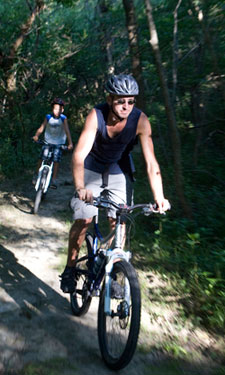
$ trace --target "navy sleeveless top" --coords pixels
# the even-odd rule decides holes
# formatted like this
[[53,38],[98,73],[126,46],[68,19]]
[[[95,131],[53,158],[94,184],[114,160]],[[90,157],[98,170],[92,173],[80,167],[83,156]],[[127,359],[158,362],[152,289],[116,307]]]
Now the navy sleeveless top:
[[98,127],[96,137],[92,148],[85,160],[85,168],[99,173],[103,173],[107,171],[111,174],[118,174],[123,173],[120,167],[121,158],[122,160],[124,155],[126,155],[126,150],[130,151],[136,142],[136,134],[137,126],[141,111],[135,107],[133,109],[127,119],[127,123],[121,132],[112,138],[109,137],[106,126],[107,124],[107,119],[109,112],[109,107],[107,103],[101,104],[95,107],[98,123]]

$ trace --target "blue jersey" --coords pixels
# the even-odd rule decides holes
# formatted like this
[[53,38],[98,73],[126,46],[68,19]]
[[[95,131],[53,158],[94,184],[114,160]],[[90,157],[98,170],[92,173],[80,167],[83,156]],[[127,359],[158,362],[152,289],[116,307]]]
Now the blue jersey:
[[[98,125],[96,137],[92,148],[85,160],[85,168],[89,169],[95,172],[104,173],[107,169],[109,173],[114,174],[122,173],[121,167],[121,161],[124,155],[128,154],[131,149],[136,142],[136,136],[137,126],[141,111],[135,107],[133,109],[129,116],[128,116],[126,124],[122,131],[114,137],[110,138],[107,132],[107,119],[109,112],[109,107],[107,103],[96,106],[95,108],[97,116]],[[125,151],[130,150],[127,152]]]
[[45,141],[49,143],[57,145],[66,143],[66,134],[65,132],[63,123],[66,118],[66,116],[62,114],[60,114],[59,118],[55,118],[52,114],[48,114],[47,116],[46,114],[47,123],[44,136]]

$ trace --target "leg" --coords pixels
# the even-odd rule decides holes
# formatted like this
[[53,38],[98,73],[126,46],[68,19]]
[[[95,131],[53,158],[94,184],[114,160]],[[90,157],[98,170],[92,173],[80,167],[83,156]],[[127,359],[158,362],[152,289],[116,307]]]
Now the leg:
[[85,238],[85,236],[88,226],[92,222],[92,218],[88,219],[77,219],[73,224],[70,230],[69,237],[67,264],[61,276],[61,289],[66,293],[73,293],[75,290],[75,262],[78,256],[80,249]]
[[[75,273],[74,268],[76,258],[78,257],[79,251],[85,238],[85,235],[89,224],[91,223],[93,216],[97,215],[98,209],[95,207],[80,200],[75,196],[71,200],[70,204],[73,211],[74,211],[73,218],[75,221],[70,230],[69,237],[67,264],[65,269],[61,276],[62,277],[61,284],[61,289],[65,292],[69,293],[73,293],[75,289],[74,277]],[[88,184],[89,180],[92,184],[94,180],[94,186],[90,186],[95,196],[99,195],[100,190],[101,179],[101,175],[91,171],[87,170],[85,172],[85,186],[89,188]],[[98,179],[100,182],[99,184]]]
[[[111,199],[115,201],[117,203],[127,203],[128,198],[127,185],[126,177],[123,173],[116,175],[109,175],[109,181],[108,188],[111,194]],[[111,228],[111,229],[115,229],[116,221],[116,216],[115,209],[110,209],[108,212],[108,218]],[[121,220],[124,222],[121,225],[121,248],[123,249],[125,245],[126,239],[126,225],[124,221],[125,220]]]
[[59,162],[54,162],[53,172],[52,179],[55,180],[57,176],[59,167]]
[[[126,239],[126,224],[124,223],[122,223],[121,228],[121,240],[122,238],[121,244],[121,248],[123,249],[125,245]],[[109,223],[112,231],[113,229],[114,231],[116,224],[116,220],[114,218],[110,217],[108,217]],[[113,238],[109,240],[109,244],[110,246],[113,240]]]
[[58,185],[57,180],[56,182],[57,173],[58,175],[59,164],[58,162],[54,162],[53,169],[52,177],[51,180],[50,187],[53,189],[57,189]]
[[61,163],[62,155],[62,149],[61,151],[60,147],[55,147],[53,151],[54,152],[53,157],[54,164],[53,169],[51,184],[51,188],[52,188],[56,189],[58,185],[56,179],[58,174],[59,166],[60,161]]
[[80,219],[76,220],[72,226],[70,230],[69,237],[68,253],[67,262],[67,266],[72,267],[73,267],[76,259],[78,257],[79,251],[85,238],[85,235],[88,227],[92,220],[92,218],[90,219],[83,219],[85,220]]

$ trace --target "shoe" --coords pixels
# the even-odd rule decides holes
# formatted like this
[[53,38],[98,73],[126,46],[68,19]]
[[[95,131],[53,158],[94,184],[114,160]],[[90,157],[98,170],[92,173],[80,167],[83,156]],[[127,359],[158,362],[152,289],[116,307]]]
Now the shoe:
[[117,281],[113,280],[111,282],[111,298],[119,299],[123,299],[124,297],[124,287],[121,286]]
[[32,178],[32,184],[35,185],[36,185],[37,180],[37,176],[38,177],[36,173],[35,173]]
[[76,285],[75,276],[75,267],[70,267],[66,266],[65,269],[61,275],[60,274],[61,279],[61,283],[60,287],[63,292],[66,293],[73,293],[75,290]]
[[52,180],[50,186],[50,188],[55,189],[57,189],[58,185],[57,181],[53,179]]

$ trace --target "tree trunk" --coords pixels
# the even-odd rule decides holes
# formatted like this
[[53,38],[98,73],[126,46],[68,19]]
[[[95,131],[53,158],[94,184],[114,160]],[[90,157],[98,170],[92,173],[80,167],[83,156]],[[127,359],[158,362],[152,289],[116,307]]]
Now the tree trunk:
[[168,88],[165,75],[162,64],[157,32],[153,17],[151,4],[149,0],[145,0],[145,3],[147,16],[150,34],[150,43],[153,50],[154,55],[156,63],[156,66],[158,73],[164,101],[171,139],[171,142],[173,154],[173,161],[174,169],[175,185],[178,198],[182,209],[185,215],[190,218],[191,216],[191,209],[185,198],[182,168],[180,139],[177,127],[173,108],[171,104]]
[[104,20],[105,15],[109,12],[109,8],[105,0],[100,0],[98,3],[98,7],[100,23],[100,38],[101,48],[107,68],[107,74],[113,74],[115,70],[112,53],[112,40],[110,32],[110,30],[107,26],[105,21]]
[[[201,88],[200,84],[195,85],[191,91],[192,105],[193,117],[193,121],[196,128],[196,138],[193,155],[193,163],[196,168],[198,164],[199,149],[201,145],[203,133],[203,129],[205,117],[207,105],[205,101],[206,101],[206,95],[204,96],[204,92]],[[205,47],[204,38],[204,34],[202,22],[202,15],[201,10],[195,7],[195,11],[197,12],[197,16],[200,27],[200,29],[202,32],[201,36],[201,40],[197,40],[198,48],[194,52],[195,62],[194,66],[198,77],[201,77],[203,72],[203,66]]]
[[130,53],[132,61],[132,71],[133,75],[137,81],[139,86],[139,95],[137,99],[137,106],[145,112],[145,105],[144,84],[142,74],[141,57],[140,57],[138,37],[138,29],[135,15],[135,11],[134,7],[133,0],[123,0],[123,3],[126,16],[126,23],[128,34]]
[[214,44],[212,40],[212,31],[211,31],[207,21],[207,17],[204,17],[204,15],[202,11],[203,23],[203,27],[205,40],[206,48],[207,46],[211,54],[211,58],[214,72],[215,78],[218,82],[220,84],[222,96],[225,103],[225,92],[224,75],[222,75],[220,69],[218,61],[218,57],[214,47]]
[[[203,12],[203,9],[192,1],[191,5],[193,13],[193,17],[198,20],[199,25],[199,29],[201,32],[201,41],[198,40],[198,49],[194,52],[195,60],[195,64],[194,66],[197,73],[197,76],[201,77],[202,75],[204,64],[204,55],[207,49],[209,50],[211,57],[213,73],[210,78],[216,82],[220,88],[224,102],[225,100],[225,88],[223,80],[222,75],[219,68],[218,59],[212,40],[212,35],[209,24],[207,11]],[[195,125],[196,129],[196,141],[193,154],[193,158],[194,166],[197,167],[198,163],[198,159],[199,149],[201,145],[204,134],[204,122],[205,122],[208,105],[209,96],[207,91],[203,89],[200,84],[194,86],[191,92],[192,102],[193,121]]]
[[[1,55],[0,66],[4,73],[4,85],[5,95],[2,101],[2,106],[1,110],[3,115],[7,117],[7,111],[10,115],[10,121],[3,122],[5,129],[7,126],[7,131],[8,137],[14,150],[17,156],[17,149],[19,141],[19,136],[18,135],[21,129],[18,125],[17,120],[13,122],[14,116],[17,118],[18,109],[16,106],[15,94],[17,89],[17,67],[19,58],[18,56],[18,52],[30,30],[36,18],[40,13],[44,7],[44,0],[36,0],[34,9],[31,9],[27,1],[30,11],[30,15],[25,22],[20,28],[20,33],[19,35],[11,47],[9,55]],[[26,129],[22,128],[21,134],[22,134],[21,140],[22,148],[24,147],[24,138],[25,130]],[[23,126],[23,122],[20,121],[21,126]]]
[[31,27],[35,20],[35,19],[40,13],[44,7],[44,0],[36,0],[36,4],[34,9],[31,12],[30,16],[27,20],[21,27],[20,35],[19,36],[16,40],[11,48],[9,56],[7,58],[9,62],[9,64],[7,64],[6,81],[7,92],[10,93],[14,92],[16,89],[16,68],[13,68],[17,55],[18,50],[22,44]]
[[181,4],[182,0],[179,0],[175,9],[174,14],[174,22],[173,41],[173,86],[172,101],[174,108],[176,104],[176,95],[177,77],[177,72],[178,54],[178,10]]

